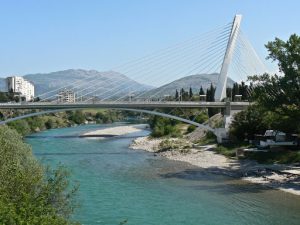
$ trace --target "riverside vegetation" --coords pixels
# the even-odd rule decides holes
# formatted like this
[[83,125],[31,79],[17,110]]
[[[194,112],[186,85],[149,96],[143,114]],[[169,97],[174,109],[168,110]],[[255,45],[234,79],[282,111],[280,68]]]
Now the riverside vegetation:
[[[0,126],[0,193],[0,224],[9,225],[70,225],[79,223],[71,220],[71,216],[78,205],[76,201],[76,194],[79,184],[71,183],[69,178],[70,174],[67,168],[61,165],[54,169],[43,166],[38,161],[33,155],[30,146],[23,142],[23,136],[35,132],[47,129],[70,126],[77,124],[82,124],[89,120],[98,123],[110,123],[116,121],[122,121],[128,116],[132,116],[131,113],[127,114],[116,111],[100,110],[65,112],[30,118],[14,121],[4,126]],[[5,112],[1,112],[1,119],[8,118],[9,115]]]
[[[278,38],[265,45],[269,53],[268,59],[277,62],[281,75],[276,75],[264,74],[260,76],[256,75],[248,77],[249,81],[253,82],[254,86],[251,97],[255,104],[246,110],[236,114],[230,129],[231,138],[237,142],[241,142],[245,139],[252,140],[255,134],[261,134],[268,129],[278,130],[289,133],[300,134],[300,47],[300,37],[294,33],[286,42]],[[261,162],[277,162],[281,163],[296,162],[300,162],[300,152],[287,149],[283,152],[252,153],[248,156]]]
[[52,225],[79,224],[70,220],[70,217],[76,207],[77,204],[74,198],[78,186],[75,184],[71,184],[68,178],[69,174],[67,170],[62,165],[53,170],[42,166],[32,154],[31,148],[22,141],[22,136],[15,131],[6,126],[1,126],[0,129],[0,183],[0,223],[6,225]]
[[[71,126],[78,125],[91,122],[92,123],[100,123],[98,124],[106,123],[110,123],[118,121],[124,121],[128,115],[128,113],[124,112],[105,110],[98,110],[93,110],[71,111],[66,112],[52,113],[52,114],[35,117],[25,118],[27,119],[18,120],[8,123],[8,126],[14,129],[19,133],[24,136],[34,132],[38,132],[43,130],[55,128],[59,128]],[[16,112],[11,115],[4,111],[0,112],[0,118],[3,120],[20,115],[21,112]]]
[[275,41],[270,42],[265,46],[269,52],[268,58],[278,63],[278,65],[281,75],[273,75],[267,74],[250,76],[248,79],[255,84],[252,94],[255,105],[250,107],[246,110],[236,114],[231,127],[231,135],[240,140],[247,138],[248,139],[252,139],[255,134],[260,134],[267,129],[275,129],[290,133],[300,134],[300,51],[300,37],[294,34],[286,41],[276,38]]

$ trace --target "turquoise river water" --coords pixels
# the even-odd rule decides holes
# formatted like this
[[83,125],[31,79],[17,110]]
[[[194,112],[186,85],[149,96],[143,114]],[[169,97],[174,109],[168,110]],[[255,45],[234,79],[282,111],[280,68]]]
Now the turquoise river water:
[[280,191],[268,189],[239,180],[200,169],[184,163],[168,160],[143,151],[132,150],[127,147],[135,136],[145,136],[149,131],[143,131],[120,138],[95,139],[77,138],[76,136],[84,132],[115,125],[89,125],[70,128],[54,129],[35,134],[25,139],[32,147],[35,155],[44,163],[53,166],[61,163],[67,166],[72,172],[72,180],[80,182],[80,187],[78,198],[81,206],[74,215],[74,219],[86,225],[95,225],[99,224],[112,225],[118,225],[122,221],[127,225],[199,225],[203,224],[212,225],[227,225],[231,224],[242,225],[246,224],[265,225],[287,225],[300,224],[300,197]]

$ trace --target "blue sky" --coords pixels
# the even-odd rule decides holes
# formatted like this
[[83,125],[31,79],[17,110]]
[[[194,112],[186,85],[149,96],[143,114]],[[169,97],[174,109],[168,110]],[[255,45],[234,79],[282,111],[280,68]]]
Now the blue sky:
[[299,15],[300,1],[296,0],[179,0],[46,0],[28,0],[24,1],[16,0],[0,0],[0,76],[3,77],[14,74],[23,75],[30,73],[49,72],[72,68],[93,69],[101,71],[110,69],[125,62],[145,55],[207,31],[231,21],[236,13],[243,14],[242,29],[252,43],[260,56],[265,57],[267,52],[264,48],[264,44],[276,36],[285,39],[292,33],[300,34]]

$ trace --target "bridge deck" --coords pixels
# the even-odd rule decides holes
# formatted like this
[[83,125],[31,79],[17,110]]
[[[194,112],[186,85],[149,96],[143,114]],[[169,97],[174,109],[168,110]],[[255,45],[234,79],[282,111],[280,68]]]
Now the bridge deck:
[[0,109],[70,109],[74,108],[74,109],[97,108],[128,108],[143,109],[148,108],[146,109],[163,108],[225,108],[230,106],[231,110],[242,110],[248,107],[252,103],[246,102],[232,102],[228,103],[224,102],[106,102],[102,102],[86,103],[62,103],[42,102],[38,102],[32,103],[28,102],[20,103],[0,103]]

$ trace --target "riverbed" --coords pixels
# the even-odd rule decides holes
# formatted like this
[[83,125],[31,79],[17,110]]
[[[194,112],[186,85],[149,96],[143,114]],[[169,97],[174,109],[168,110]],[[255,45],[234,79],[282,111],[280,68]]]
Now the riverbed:
[[287,193],[253,184],[199,168],[183,162],[169,160],[144,151],[137,151],[127,148],[134,138],[147,135],[150,131],[144,130],[117,137],[105,138],[79,138],[80,134],[97,130],[101,128],[108,128],[121,124],[111,125],[90,125],[49,130],[32,135],[25,140],[33,147],[34,154],[44,163],[53,166],[61,163],[67,166],[72,172],[72,180],[80,183],[79,195],[78,197],[81,207],[75,212],[74,219],[86,225],[102,224],[109,225],[117,225],[124,220],[128,222],[124,224],[133,225],[150,224],[163,225],[234,224],[259,224],[263,225],[272,224],[299,224],[300,218],[300,197]]

